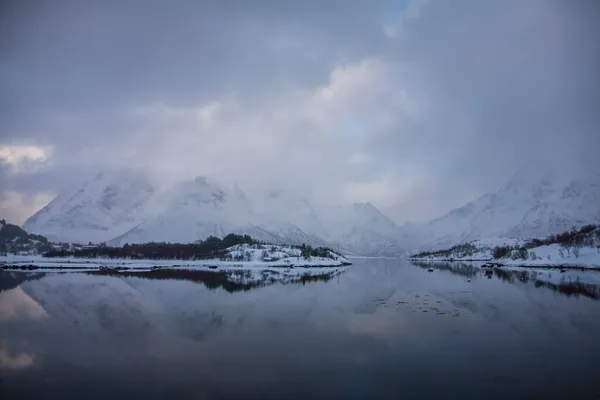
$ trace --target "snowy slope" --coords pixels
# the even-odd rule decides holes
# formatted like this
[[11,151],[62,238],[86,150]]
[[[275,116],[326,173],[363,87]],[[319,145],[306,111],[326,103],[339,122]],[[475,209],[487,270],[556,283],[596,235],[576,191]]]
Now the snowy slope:
[[527,250],[527,259],[516,258],[516,259],[507,258],[493,259],[493,248],[496,246],[512,246],[525,244],[523,240],[511,239],[503,240],[497,239],[489,242],[486,240],[477,240],[469,243],[475,247],[472,251],[467,251],[455,249],[448,254],[435,254],[426,256],[410,257],[411,260],[420,261],[436,262],[449,261],[492,261],[507,266],[530,267],[570,267],[600,269],[600,248],[592,246],[584,246],[576,249],[576,255],[572,248],[568,252],[557,243],[535,247]]
[[[548,243],[553,238],[539,238],[533,241],[520,239],[490,238],[472,241],[454,246],[450,249],[414,254],[408,257],[412,260],[433,262],[444,261],[491,261],[498,264],[525,267],[578,267],[600,269],[600,228],[593,229],[573,235],[570,239],[563,239],[563,243]],[[498,247],[506,249],[495,254],[494,249]]]
[[225,187],[210,179],[202,177],[178,183],[169,189],[159,193],[141,173],[128,170],[103,172],[79,187],[62,194],[25,222],[24,228],[30,232],[42,234],[54,241],[86,243],[106,242],[111,245],[155,241],[178,242],[191,242],[213,236],[222,237],[229,233],[247,234],[258,240],[278,244],[309,244],[313,246],[328,246],[363,255],[395,254],[401,250],[403,237],[397,225],[370,204],[358,204],[316,209],[303,197],[278,189],[256,194],[250,200],[239,186]]
[[402,251],[403,246],[401,242],[402,236],[402,231],[391,219],[384,215],[374,206],[370,203],[357,203],[349,205],[333,207],[323,211],[322,220],[326,230],[323,234],[324,239],[341,247],[347,252],[352,254],[373,255],[396,254]]
[[600,268],[600,250],[596,247],[585,246],[577,249],[577,256],[573,253],[572,249],[568,252],[562,249],[560,245],[555,243],[550,245],[540,246],[530,249],[529,253],[530,255],[527,260],[498,259],[498,261],[508,265],[525,266],[529,267],[542,266],[579,267],[590,268]]
[[175,269],[206,269],[210,270],[209,266],[217,266],[221,270],[246,268],[311,267],[340,267],[352,264],[343,255],[328,250],[318,256],[302,256],[302,249],[287,245],[239,244],[228,248],[220,258],[216,259],[186,260],[164,259],[147,259],[89,258],[61,257],[46,257],[34,255],[12,255],[0,256],[0,265],[5,269],[19,269],[23,266],[34,266],[45,270],[50,269],[65,272],[73,271],[96,270],[102,267],[115,269],[147,271],[157,267]]
[[289,239],[289,243],[303,243],[320,246],[326,244],[326,242],[323,237],[326,230],[322,223],[319,215],[307,199],[293,195],[283,190],[276,189],[268,192],[265,196],[261,196],[253,199],[254,210],[256,210],[257,220],[261,221],[261,227],[268,230],[272,233]]
[[354,254],[379,254],[384,251],[394,252],[398,249],[399,228],[371,204],[357,204],[329,208],[318,214],[306,199],[299,198],[280,191],[274,191],[263,197],[256,199],[252,205],[239,186],[229,190],[206,178],[197,178],[193,181],[181,182],[156,201],[165,205],[162,209],[143,223],[110,242],[114,245],[121,245],[125,243],[141,243],[151,241],[190,242],[211,236],[222,237],[229,233],[247,234],[258,240],[278,244],[309,244],[315,246],[326,246],[339,247]]
[[203,177],[179,183],[160,194],[142,174],[127,169],[102,173],[70,192],[62,193],[49,204],[25,222],[24,228],[30,232],[42,234],[55,241],[74,242],[107,242],[112,245],[153,241],[188,242],[204,239],[209,236],[222,237],[229,233],[247,234],[261,241],[279,244],[309,244],[313,246],[328,246],[344,248],[355,254],[378,254],[383,251],[394,252],[398,247],[398,237],[397,226],[370,204],[359,204],[329,208],[317,211],[306,199],[280,190],[272,190],[250,201],[238,184],[231,188],[223,187],[213,180]]
[[600,222],[600,175],[595,172],[586,176],[547,171],[539,173],[532,169],[517,172],[505,186],[426,224],[398,226],[370,203],[355,204],[315,209],[305,198],[279,190],[272,190],[250,200],[239,186],[228,188],[204,177],[180,183],[159,195],[145,177],[132,171],[106,172],[73,191],[62,194],[25,222],[24,229],[30,232],[42,234],[50,239],[70,242],[107,241],[114,245],[152,241],[187,242],[203,239],[211,235],[221,237],[229,233],[247,234],[259,240],[279,244],[310,244],[314,246],[329,246],[355,255],[398,255],[424,250],[448,248],[456,244],[487,238],[521,238],[542,237],[586,224]]
[[439,250],[427,255],[412,254],[409,258],[413,260],[426,261],[488,261],[493,259],[493,249],[498,246],[521,246],[525,244],[527,240],[518,239],[496,238],[485,238],[464,243],[448,249]]
[[181,182],[159,196],[156,200],[157,205],[153,215],[149,216],[147,220],[120,235],[109,243],[113,245],[120,245],[126,243],[141,243],[153,241],[178,242],[184,243],[204,239],[209,236],[222,237],[229,233],[235,232],[250,222],[248,218],[251,213],[250,204],[241,196],[236,193],[228,193],[215,182],[204,177],[198,177],[193,180]]
[[204,239],[210,236],[222,237],[230,233],[247,234],[258,240],[279,244],[298,244],[303,243],[315,245],[325,244],[317,238],[310,236],[297,226],[290,222],[278,219],[276,215],[271,216],[257,213],[241,189],[237,186],[232,189],[224,188],[214,181],[204,177],[198,177],[194,180],[181,182],[157,198],[155,203],[159,204],[152,216],[142,223],[111,241],[111,245],[121,245],[125,243],[140,243],[153,241],[179,242],[184,243]]
[[41,234],[54,241],[71,242],[100,242],[109,240],[133,227],[141,222],[147,205],[154,195],[155,191],[153,186],[145,176],[132,170],[125,169],[116,171],[109,171],[98,174],[91,180],[69,192],[62,193],[24,223],[23,229],[31,233]]
[[526,171],[519,171],[506,185],[496,192],[489,193],[462,207],[451,211],[447,214],[421,227],[418,241],[428,249],[436,249],[447,248],[455,244],[483,238],[501,237],[508,238],[524,238],[543,237],[587,224],[600,222],[600,175],[596,173],[574,178],[563,176],[555,171],[542,174]]

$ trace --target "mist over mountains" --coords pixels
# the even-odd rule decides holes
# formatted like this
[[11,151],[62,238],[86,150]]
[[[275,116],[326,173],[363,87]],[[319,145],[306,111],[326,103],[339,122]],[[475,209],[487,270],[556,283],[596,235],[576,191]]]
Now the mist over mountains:
[[213,236],[222,237],[230,233],[247,234],[256,239],[272,243],[328,245],[350,254],[363,255],[401,255],[416,249],[442,248],[466,241],[491,237],[522,238],[538,237],[561,232],[576,226],[600,222],[600,175],[594,174],[573,177],[550,171],[541,174],[529,171],[520,171],[496,191],[488,193],[469,203],[427,223],[399,225],[369,202],[334,206],[315,206],[307,199],[296,196],[284,190],[275,190],[259,195],[247,196],[241,184],[226,186],[204,176],[182,181],[165,190],[158,190],[143,173],[128,169],[101,172],[81,185],[61,194],[27,220],[23,226],[26,231],[46,236],[51,240],[65,242],[106,242],[112,245],[158,241],[187,243]]

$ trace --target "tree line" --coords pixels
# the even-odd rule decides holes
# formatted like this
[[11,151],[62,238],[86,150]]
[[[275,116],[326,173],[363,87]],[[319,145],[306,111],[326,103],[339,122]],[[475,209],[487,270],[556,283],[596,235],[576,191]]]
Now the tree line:
[[477,251],[477,247],[469,242],[456,245],[448,249],[443,250],[429,251],[424,251],[413,255],[410,257],[419,258],[433,257],[448,258],[452,257],[455,258],[460,258],[473,255]]
[[[555,244],[560,244],[561,248],[558,254],[562,256],[565,252],[569,255],[579,256],[579,249],[582,247],[596,247],[600,253],[600,230],[597,225],[593,224],[583,226],[579,229],[574,228],[568,231],[553,235],[540,239],[532,239],[526,242],[522,245],[513,245],[497,246],[492,249],[492,257],[495,259],[507,258],[520,259],[537,259],[535,252],[530,250],[540,246]],[[410,256],[416,258],[438,257],[443,258],[461,258],[473,255],[479,250],[474,244],[469,242],[456,245],[448,249],[432,251],[423,251]]]
[[18,226],[13,224],[7,223],[4,219],[0,219],[0,255],[4,256],[9,253],[13,253],[33,251],[41,253],[50,249],[50,245],[47,239],[43,236],[28,233]]
[[240,244],[260,244],[260,242],[247,235],[230,234],[221,239],[217,237],[211,236],[204,240],[197,241],[192,243],[181,243],[153,242],[138,244],[125,244],[120,247],[111,247],[103,243],[95,247],[88,247],[71,250],[65,249],[58,249],[49,251],[43,254],[46,257],[65,257],[88,258],[116,258],[139,259],[168,259],[191,260],[221,258],[225,256],[229,247]]
[[498,259],[502,258],[523,259],[537,259],[535,252],[529,250],[541,246],[545,246],[553,244],[560,244],[559,255],[563,257],[565,251],[570,256],[572,253],[577,259],[580,247],[596,247],[600,253],[600,230],[597,225],[591,224],[583,226],[579,229],[573,229],[541,239],[531,239],[521,246],[517,245],[513,246],[498,246],[493,249],[492,254],[493,258]]
[[[50,250],[44,253],[45,257],[105,258],[140,259],[166,259],[189,260],[219,259],[225,261],[249,261],[253,258],[248,250],[232,256],[227,249],[236,245],[248,245],[248,249],[263,249],[262,256],[263,260],[271,259],[270,254],[277,252],[277,246],[256,240],[248,235],[227,234],[223,239],[211,236],[204,240],[200,240],[193,243],[181,243],[153,242],[138,244],[125,244],[120,247],[109,246],[104,243],[97,246],[75,247],[66,247]],[[333,250],[326,247],[320,247],[314,248],[309,245],[304,244],[289,247],[299,249],[302,257],[308,260],[311,256],[316,257],[335,258]]]

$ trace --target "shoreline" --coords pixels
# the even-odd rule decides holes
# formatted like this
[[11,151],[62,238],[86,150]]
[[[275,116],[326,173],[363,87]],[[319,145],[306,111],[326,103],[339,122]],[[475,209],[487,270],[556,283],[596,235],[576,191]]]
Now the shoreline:
[[579,270],[600,271],[600,265],[570,264],[541,264],[519,263],[508,263],[499,261],[496,259],[427,259],[409,258],[408,261],[432,263],[445,262],[453,262],[457,263],[464,262],[473,262],[484,263],[480,266],[483,268],[497,267],[498,268],[506,267],[527,268],[552,269]]
[[9,271],[49,271],[58,272],[103,271],[128,272],[161,270],[165,269],[215,271],[265,270],[270,269],[292,271],[319,271],[342,268],[353,265],[346,260],[326,260],[321,258],[309,260],[299,257],[288,258],[278,261],[248,261],[234,262],[215,259],[199,260],[182,260],[164,259],[156,260],[142,259],[138,260],[130,259],[105,259],[49,258],[37,256],[24,256],[15,255],[7,257],[0,257],[0,270]]

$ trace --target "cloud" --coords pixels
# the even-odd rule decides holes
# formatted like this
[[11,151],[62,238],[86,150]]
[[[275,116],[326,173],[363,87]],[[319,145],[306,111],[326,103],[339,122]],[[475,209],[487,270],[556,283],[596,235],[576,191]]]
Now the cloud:
[[24,195],[16,191],[3,191],[0,195],[0,215],[10,223],[21,225],[29,217],[49,203],[54,197],[54,195],[48,193],[40,192],[30,195]]
[[0,370],[20,370],[25,369],[32,366],[35,360],[35,355],[25,353],[21,353],[14,355],[9,354],[7,350],[1,347],[0,348]]
[[33,320],[46,318],[48,315],[44,308],[28,294],[23,290],[21,286],[16,287],[16,288],[0,292],[0,320],[6,322],[9,320],[25,320],[29,319]]
[[34,146],[18,145],[14,146],[8,145],[0,145],[0,164],[8,165],[12,173],[17,173],[34,172],[41,169],[48,160],[50,156],[50,149]]
[[[160,2],[143,8],[134,2],[104,2],[93,7],[72,3],[27,5],[16,2],[6,9],[0,34],[0,147],[13,149],[0,157],[0,197],[5,199],[3,212],[21,218],[38,195],[54,194],[97,170],[125,165],[147,170],[165,184],[197,175],[210,175],[223,182],[239,181],[251,193],[279,188],[298,193],[320,204],[369,200],[388,210],[397,221],[433,218],[500,185],[516,169],[527,163],[543,168],[559,159],[580,168],[597,168],[599,86],[594,72],[600,69],[600,53],[595,45],[597,2],[531,1],[527,2],[431,1],[397,2],[265,2],[263,7],[228,7],[218,2],[197,2],[168,7]],[[43,159],[36,156],[34,148],[45,151]]]

